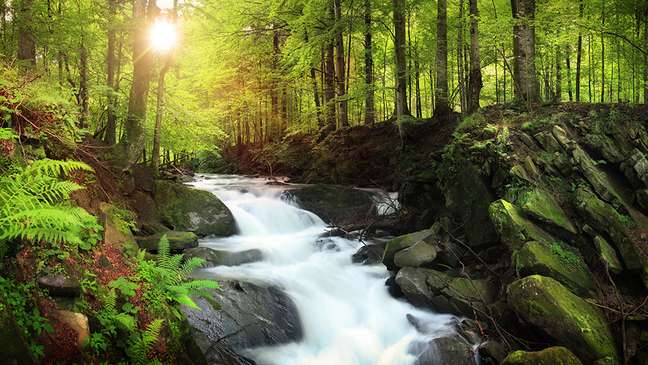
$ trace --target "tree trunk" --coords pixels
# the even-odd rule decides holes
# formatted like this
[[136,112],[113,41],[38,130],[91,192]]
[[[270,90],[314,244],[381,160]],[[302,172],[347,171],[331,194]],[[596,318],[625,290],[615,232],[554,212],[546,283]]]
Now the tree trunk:
[[372,28],[371,30],[372,22],[372,11],[371,0],[364,0],[364,7],[365,43],[364,41],[365,49],[364,55],[365,57],[365,88],[366,86],[365,95],[365,125],[369,125],[373,126],[375,122],[375,101],[373,59],[373,51]]
[[520,102],[531,104],[539,101],[539,87],[535,65],[535,28],[534,24],[535,14],[535,0],[511,0],[513,17],[515,21],[513,29],[514,37],[514,67],[515,93],[516,99]]
[[463,47],[464,39],[463,41],[464,31],[464,0],[459,0],[458,30],[457,31],[457,68],[458,82],[460,105],[460,110],[463,115],[466,109],[466,97],[464,81],[463,53]]
[[[575,87],[576,89],[575,93],[576,101],[579,102],[581,101],[581,77],[582,55],[582,48],[583,42],[582,37],[582,33],[579,29],[577,47],[576,73]],[[579,0],[579,19],[582,20],[584,12],[584,0]]]
[[[643,59],[644,59],[643,83],[644,104],[648,105],[648,53],[644,53]],[[644,14],[644,32],[643,37],[644,41],[644,45],[648,44],[648,6],[647,4]]]
[[310,75],[313,89],[313,94],[314,102],[316,110],[317,122],[318,129],[320,129],[324,126],[324,122],[322,118],[322,113],[319,92],[317,82],[316,72],[314,67],[311,67],[310,71]]
[[392,0],[393,4],[393,20],[395,31],[394,45],[395,51],[396,79],[396,115],[397,119],[410,114],[407,102],[407,74],[406,51],[406,42],[405,19],[404,13],[405,11],[405,0]]
[[[602,30],[600,35],[601,43],[601,74],[602,72],[601,81],[601,97],[600,102],[604,104],[605,96],[605,44],[604,33]],[[602,29],[605,28],[605,1],[601,1],[601,15]]]
[[560,102],[562,94],[562,67],[561,69],[562,61],[562,54],[560,46],[556,46],[555,65],[556,77],[556,81],[554,98],[554,102]]
[[571,59],[570,54],[572,53],[568,45],[566,48],[566,58],[565,58],[567,74],[568,84],[568,93],[569,101],[571,102],[573,101],[572,82]]
[[152,75],[153,61],[153,56],[148,47],[148,27],[158,11],[154,1],[147,2],[146,0],[134,0],[133,5],[133,17],[135,24],[133,39],[133,76],[128,109],[128,113],[125,125],[125,134],[121,142],[127,154],[127,168],[136,163],[142,155],[142,147],[145,143],[144,127],[143,125],[146,117],[149,86]]
[[17,58],[19,61],[23,61],[23,65],[33,68],[36,66],[36,45],[35,36],[33,30],[33,14],[34,0],[23,0],[17,2],[16,6],[18,7],[17,12],[15,9],[15,14],[17,14],[18,44]]
[[88,50],[82,37],[80,46],[79,67],[79,73],[80,77],[79,84],[79,98],[81,110],[79,121],[79,127],[82,129],[86,127],[87,119],[89,115],[89,103],[88,96],[89,98],[88,87]]
[[170,67],[170,58],[168,58],[165,64],[159,72],[157,90],[156,113],[153,141],[153,148],[151,156],[151,165],[153,170],[156,175],[159,169],[160,153],[160,147],[161,131],[164,108],[165,81],[165,77]]
[[448,116],[450,109],[448,101],[448,60],[447,37],[447,0],[437,0],[438,9],[437,20],[436,75],[435,100],[435,107],[434,116],[444,118]]
[[[116,140],[116,136],[115,93],[116,50],[116,30],[113,23],[108,24],[107,41],[107,53],[106,57],[107,71],[107,123],[104,141],[109,145],[115,144]],[[116,0],[108,0],[109,16],[114,19],[116,16]]]
[[480,108],[480,95],[483,84],[482,80],[480,54],[479,35],[478,22],[479,24],[479,17],[478,0],[469,0],[470,14],[471,19],[470,24],[471,43],[470,48],[470,64],[469,87],[467,106],[467,112],[472,113]]
[[325,116],[326,123],[331,131],[336,129],[336,119],[335,96],[335,74],[334,47],[332,43],[327,46],[324,64],[325,64],[324,82]]
[[349,127],[348,114],[348,102],[345,98],[346,91],[345,82],[346,77],[344,43],[343,33],[341,25],[342,23],[342,19],[341,0],[334,0],[334,8],[335,26],[340,29],[336,33],[335,43],[336,45],[336,68],[337,90],[337,96],[339,99],[339,111],[340,127]]
[[420,73],[420,63],[418,49],[418,41],[415,45],[414,61],[415,75],[415,95],[416,113],[416,117],[420,119],[422,118],[422,103],[421,96]]
[[279,30],[273,30],[273,56],[272,65],[274,73],[272,76],[272,83],[270,92],[271,100],[271,122],[269,126],[269,135],[271,140],[272,140],[278,137],[278,133],[279,127],[282,123],[281,119],[281,115],[279,101],[280,103],[279,97],[280,87],[279,82],[277,79],[277,74],[279,71],[280,45]]

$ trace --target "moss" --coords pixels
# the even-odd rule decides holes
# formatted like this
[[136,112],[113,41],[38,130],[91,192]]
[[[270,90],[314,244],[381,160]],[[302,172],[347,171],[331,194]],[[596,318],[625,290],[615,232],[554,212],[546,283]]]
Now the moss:
[[566,347],[552,347],[536,352],[528,352],[519,350],[511,353],[506,357],[502,363],[502,365],[582,365],[582,362],[570,351]]
[[520,249],[528,241],[537,241],[548,245],[557,240],[527,219],[523,217],[522,212],[519,208],[503,199],[500,199],[490,204],[489,211],[490,218],[500,236],[500,238],[512,251]]
[[549,276],[557,280],[571,289],[574,293],[586,293],[594,288],[590,272],[587,266],[581,257],[570,248],[564,244],[559,242],[555,242],[548,246],[537,242],[527,242],[523,248],[514,254],[514,260],[518,273],[523,275],[538,274]]
[[545,190],[536,188],[521,195],[519,203],[525,213],[541,222],[558,228],[573,234],[577,233],[576,229],[557,202],[553,195],[549,193]]
[[539,328],[579,355],[579,357],[592,363],[613,365],[619,363],[614,341],[606,320],[602,314],[593,306],[574,294],[557,281],[551,278],[538,275],[532,275],[514,282],[507,287],[507,299],[510,305],[519,317]]
[[163,235],[166,235],[169,242],[169,245],[172,252],[180,252],[185,249],[197,247],[198,245],[198,237],[193,232],[173,231],[170,231],[161,233],[146,237],[136,237],[137,243],[141,249],[144,249],[150,252],[157,252],[159,242]]
[[596,236],[594,239],[594,243],[597,250],[599,254],[601,261],[605,264],[608,269],[614,273],[618,274],[623,271],[623,267],[614,249],[604,238],[600,236]]
[[430,228],[425,230],[419,231],[396,237],[387,242],[383,255],[382,261],[387,267],[391,269],[395,268],[394,258],[397,252],[412,246],[417,243],[423,241],[423,242],[434,234],[434,230]]

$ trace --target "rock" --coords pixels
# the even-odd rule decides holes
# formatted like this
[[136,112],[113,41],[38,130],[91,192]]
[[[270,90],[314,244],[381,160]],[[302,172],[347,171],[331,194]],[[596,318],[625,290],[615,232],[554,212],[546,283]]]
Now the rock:
[[442,312],[447,312],[459,315],[474,316],[474,308],[484,311],[487,305],[495,301],[495,289],[488,279],[470,279],[462,277],[456,277],[436,270],[406,267],[400,270],[396,276],[395,281],[408,301],[417,306],[430,308]]
[[[220,281],[221,289],[209,291],[213,295],[210,301],[203,298],[196,298],[195,302],[201,309],[194,309],[183,306],[182,310],[188,320],[192,335],[210,364],[218,355],[211,346],[215,343],[219,342],[235,351],[239,351],[254,347],[276,345],[299,341],[303,336],[302,329],[296,306],[289,297],[278,288],[273,286],[262,286],[250,283],[238,281]],[[220,308],[214,308],[210,302],[217,303]]]
[[382,259],[383,264],[389,269],[392,270],[396,268],[395,262],[394,261],[396,253],[413,245],[419,242],[432,242],[435,238],[435,232],[432,228],[408,234],[396,237],[387,242]]
[[162,233],[158,233],[150,236],[142,237],[137,237],[135,238],[140,248],[152,253],[156,253],[158,250],[159,242],[163,236],[166,236],[169,242],[170,251],[174,253],[179,253],[186,249],[194,248],[198,246],[198,239],[197,235],[191,232],[175,231],[169,231]]
[[642,256],[629,235],[625,220],[614,208],[583,187],[579,187],[576,192],[575,197],[576,207],[583,217],[587,220],[589,225],[604,230],[608,235],[619,252],[624,263],[629,270],[642,270],[646,264],[642,262]]
[[81,294],[81,289],[79,280],[66,274],[53,274],[40,277],[38,280],[38,284],[41,288],[46,289],[51,296],[68,297],[77,297]]
[[594,244],[599,254],[599,257],[606,267],[613,273],[618,274],[623,271],[623,267],[618,257],[616,252],[612,246],[601,236],[597,235],[594,239]]
[[352,255],[352,262],[365,265],[372,265],[381,263],[382,258],[385,247],[385,243],[378,242],[380,243],[374,243],[362,246],[357,252]]
[[499,364],[503,361],[506,356],[507,351],[505,346],[499,342],[493,340],[490,340],[480,343],[478,347],[478,352],[483,364],[494,365]]
[[154,179],[155,173],[152,167],[148,165],[137,165],[133,167],[132,174],[133,180],[136,182],[137,188],[145,192],[153,192],[155,187],[155,183]]
[[533,241],[526,243],[523,247],[515,253],[513,261],[518,274],[524,276],[534,274],[538,274],[551,277],[570,288],[574,293],[581,294],[585,294],[594,289],[594,284],[592,280],[592,276],[586,264],[578,252],[565,244],[558,242],[548,245]]
[[229,236],[235,232],[235,221],[230,211],[216,196],[209,192],[192,189],[184,185],[167,181],[157,180],[155,184],[154,197],[157,215],[164,224],[176,230],[194,232],[198,237],[211,236]]
[[643,183],[643,186],[648,186],[648,160],[644,154],[640,151],[638,149],[634,149],[630,158],[629,161],[631,161],[631,166],[635,176]]
[[571,150],[575,144],[575,142],[568,137],[566,132],[562,127],[558,125],[554,125],[551,132],[555,138],[560,144],[561,146],[567,150]]
[[502,363],[502,365],[582,365],[582,362],[570,351],[564,347],[552,347],[536,352],[528,352],[519,350],[511,353],[506,357]]
[[636,201],[640,208],[642,208],[644,212],[648,211],[648,189],[640,189],[642,190],[638,190],[635,194]]
[[420,267],[432,263],[437,256],[437,250],[435,246],[423,241],[418,241],[411,246],[397,252],[394,257],[394,265],[400,268],[405,267]]
[[84,315],[80,313],[63,310],[56,310],[54,313],[55,318],[61,322],[66,324],[77,333],[77,345],[81,350],[85,345],[90,336],[90,331],[89,327],[88,318]]
[[525,242],[532,240],[547,244],[550,244],[556,241],[552,236],[530,221],[522,216],[522,212],[519,208],[503,199],[499,199],[491,204],[489,210],[491,219],[502,240],[509,248],[512,252],[521,248]]
[[472,346],[465,340],[457,336],[445,337],[436,338],[425,344],[421,343],[413,345],[417,353],[420,353],[415,361],[414,365],[436,365],[441,364],[464,365],[477,365],[476,356]]
[[567,232],[573,234],[577,234],[577,230],[566,215],[563,210],[557,202],[553,195],[542,189],[536,188],[522,194],[520,198],[520,205],[524,213],[540,222],[545,224],[555,229]]
[[489,218],[488,208],[493,199],[492,195],[487,186],[483,181],[476,167],[468,161],[462,162],[462,167],[453,178],[446,182],[444,191],[445,203],[446,208],[460,225],[465,235],[465,243],[473,247],[480,246],[497,241],[497,234]]
[[593,188],[596,193],[607,202],[616,207],[620,207],[622,205],[614,190],[611,186],[604,172],[600,170],[593,159],[583,150],[579,146],[572,151],[572,157],[575,163],[583,175]]
[[507,299],[510,305],[519,317],[542,330],[568,348],[577,353],[580,358],[590,363],[599,365],[608,364],[619,364],[615,343],[605,318],[597,309],[574,294],[554,279],[538,275],[532,275],[514,282],[507,287]]
[[327,223],[331,223],[341,226],[356,223],[364,223],[366,219],[376,215],[374,197],[373,193],[366,191],[343,186],[320,184],[304,186],[296,189],[287,190],[282,196],[283,199],[289,200],[293,200],[302,208],[314,213]]
[[0,363],[10,365],[26,365],[37,364],[32,354],[28,341],[24,338],[23,333],[16,323],[15,318],[11,309],[5,301],[4,294],[0,298]]
[[561,145],[556,138],[552,135],[551,131],[542,131],[534,135],[534,138],[538,141],[545,151],[552,153],[557,152],[562,152],[562,148]]
[[263,254],[261,250],[255,249],[233,252],[222,250],[217,250],[206,247],[196,247],[184,251],[185,258],[193,258],[195,257],[204,259],[206,263],[202,267],[225,266],[236,266],[248,263],[263,261]]
[[133,256],[137,253],[138,248],[132,233],[129,227],[115,211],[115,207],[113,205],[106,203],[101,203],[99,217],[103,227],[103,237],[105,245],[121,247],[124,252]]

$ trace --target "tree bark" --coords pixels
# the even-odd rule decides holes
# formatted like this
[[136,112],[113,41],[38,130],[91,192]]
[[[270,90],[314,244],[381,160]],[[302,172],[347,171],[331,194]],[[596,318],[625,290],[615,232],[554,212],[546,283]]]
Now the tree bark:
[[457,68],[458,82],[460,105],[460,110],[462,114],[466,111],[466,93],[464,81],[463,52],[463,47],[464,39],[463,41],[464,31],[464,0],[459,0],[458,30],[457,33]]
[[125,125],[125,133],[121,143],[127,154],[126,159],[128,169],[139,160],[142,155],[142,147],[145,143],[144,127],[143,125],[146,118],[149,86],[152,75],[153,61],[153,54],[149,52],[147,30],[158,11],[154,1],[138,0],[134,0],[133,5],[133,18],[135,23],[133,39],[133,78],[129,100],[128,113]]
[[469,0],[470,14],[470,32],[471,36],[469,88],[467,108],[467,113],[472,113],[480,108],[480,97],[483,84],[481,70],[479,35],[479,30],[478,26],[479,22],[479,17],[478,0]]
[[325,64],[324,81],[324,97],[325,101],[324,105],[325,111],[325,120],[327,125],[330,130],[336,130],[336,119],[335,96],[335,74],[334,47],[332,42],[326,48],[324,66]]
[[348,114],[348,102],[345,97],[346,93],[345,81],[346,77],[344,43],[342,23],[342,17],[341,0],[334,0],[334,7],[335,27],[338,28],[335,38],[336,58],[336,66],[337,96],[339,99],[339,111],[340,127],[349,127]]
[[33,14],[34,0],[22,0],[17,2],[16,6],[19,8],[14,11],[17,15],[18,41],[17,59],[22,62],[23,65],[32,68],[36,67],[36,42],[33,30]]
[[271,101],[271,120],[269,126],[269,138],[272,140],[278,137],[278,133],[279,127],[282,123],[281,116],[279,95],[280,89],[278,78],[280,53],[280,42],[279,31],[275,29],[273,32],[273,50],[272,69],[273,67],[272,83],[270,91]]
[[89,103],[88,96],[89,98],[88,87],[88,51],[85,42],[82,37],[81,41],[79,55],[80,53],[79,62],[79,73],[80,77],[79,84],[79,97],[81,112],[79,120],[79,127],[82,129],[86,127],[87,119],[89,115]]
[[535,0],[511,0],[513,17],[515,22],[513,29],[514,37],[514,65],[515,93],[516,99],[520,102],[531,104],[539,101],[539,87],[535,65],[535,28],[534,24],[535,16]]
[[437,5],[438,9],[437,18],[437,29],[436,68],[435,106],[434,114],[438,117],[445,117],[449,114],[448,91],[448,69],[447,30],[447,0],[438,0]]
[[554,102],[560,102],[562,98],[562,54],[560,46],[556,46],[555,65],[556,77],[556,81],[554,98]]
[[[577,47],[576,73],[575,88],[575,94],[576,102],[581,102],[581,77],[582,55],[583,41],[582,37],[582,33],[579,29]],[[579,19],[583,19],[584,9],[584,0],[579,0]]]
[[568,45],[566,48],[566,55],[565,59],[566,65],[568,84],[568,93],[569,101],[571,102],[573,101],[572,82],[571,60],[571,51]]
[[159,169],[160,153],[160,147],[161,131],[164,108],[165,81],[165,77],[170,67],[170,58],[168,58],[165,64],[159,72],[157,89],[156,112],[156,117],[154,130],[153,147],[151,158],[151,165],[154,173],[157,173]]
[[406,31],[405,18],[404,14],[405,10],[405,0],[392,0],[393,6],[393,20],[395,31],[394,45],[395,51],[396,79],[396,115],[397,119],[402,117],[411,115],[407,103],[407,74],[406,51]]
[[[106,144],[111,145],[115,144],[116,140],[115,89],[116,58],[116,30],[114,24],[110,23],[108,25],[107,40],[107,52],[106,56],[107,72],[107,85],[108,89],[107,94],[107,123],[104,141]],[[108,0],[109,17],[114,19],[116,16],[116,0]]]
[[364,56],[365,66],[364,73],[365,71],[365,125],[369,125],[373,126],[375,122],[375,97],[373,55],[372,22],[372,9],[371,0],[364,0],[364,26],[365,38],[364,42],[365,48]]
[[[643,84],[644,104],[648,105],[648,53],[644,53],[644,57]],[[644,32],[643,37],[644,41],[644,45],[648,44],[648,5],[646,5],[644,12]]]
[[[601,79],[601,95],[600,102],[603,103],[605,99],[605,44],[604,33],[602,30],[600,35],[601,45],[601,74],[602,72]],[[601,1],[601,15],[602,29],[605,28],[605,1]]]

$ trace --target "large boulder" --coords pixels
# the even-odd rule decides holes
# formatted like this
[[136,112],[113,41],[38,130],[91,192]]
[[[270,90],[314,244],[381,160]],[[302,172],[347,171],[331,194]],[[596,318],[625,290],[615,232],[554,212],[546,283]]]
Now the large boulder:
[[156,253],[158,250],[159,242],[163,236],[167,237],[169,243],[170,251],[174,253],[182,252],[186,249],[194,248],[198,246],[198,236],[192,232],[174,231],[167,231],[162,233],[158,233],[150,236],[140,237],[136,237],[136,240],[139,247],[149,252]]
[[526,242],[531,240],[547,244],[550,244],[556,240],[548,233],[523,216],[523,212],[518,207],[503,199],[492,202],[489,208],[490,217],[500,237],[501,241],[507,245],[511,251],[521,249]]
[[370,222],[371,218],[376,216],[375,201],[375,194],[371,192],[344,186],[320,184],[308,185],[284,192],[282,197],[286,200],[293,201],[302,208],[312,212],[328,223],[342,226],[360,223]]
[[380,263],[382,259],[386,244],[382,242],[377,242],[364,245],[357,250],[352,256],[352,262],[365,265],[372,265]]
[[132,232],[128,224],[120,214],[118,209],[113,205],[106,203],[101,203],[99,209],[100,210],[99,219],[103,226],[103,236],[104,244],[110,246],[119,247],[126,253],[134,256],[137,252],[137,246]]
[[548,245],[538,242],[532,241],[526,243],[522,248],[514,253],[514,260],[515,267],[519,274],[524,276],[534,274],[539,274],[552,277],[568,287],[574,292],[578,294],[585,294],[593,289],[594,285],[591,274],[584,260],[576,250],[564,244],[557,242]]
[[83,348],[90,337],[90,331],[88,317],[81,313],[64,310],[55,310],[53,313],[54,318],[60,322],[65,324],[75,331],[77,335],[77,345],[79,349]]
[[596,308],[571,292],[571,291],[554,279],[538,275],[532,275],[514,282],[507,287],[507,299],[510,305],[519,317],[537,327],[577,354],[581,359],[596,365],[608,365],[619,364],[615,343],[605,318]]
[[396,253],[394,257],[394,262],[397,267],[420,267],[431,263],[437,258],[437,249],[435,245],[420,240],[411,246]]
[[539,221],[556,230],[565,232],[569,234],[576,234],[577,230],[558,203],[553,195],[542,189],[536,189],[525,192],[520,198],[520,205],[523,211],[529,216]]
[[225,266],[236,266],[248,263],[257,262],[263,260],[263,254],[261,250],[255,249],[234,252],[222,250],[217,250],[206,247],[196,247],[184,251],[185,258],[200,258],[206,261],[205,262],[204,267]]
[[175,230],[192,232],[200,237],[209,236],[228,236],[235,233],[236,226],[231,212],[214,194],[190,188],[184,185],[167,181],[159,180],[155,182],[154,198],[156,205],[156,213],[161,222]]
[[486,306],[494,302],[496,293],[494,285],[487,279],[472,279],[455,276],[442,272],[430,269],[406,267],[400,270],[396,276],[395,281],[408,301],[417,306],[430,308],[442,312],[447,312],[459,315],[474,316],[474,309],[483,312],[487,310]]
[[28,365],[37,363],[33,357],[29,344],[23,335],[23,333],[16,323],[15,318],[10,308],[1,295],[0,297],[0,361],[2,364],[15,365]]
[[434,365],[441,364],[464,365],[478,365],[477,359],[472,345],[462,338],[458,336],[451,336],[449,337],[442,337],[433,339],[426,343],[415,344],[414,347],[419,354],[414,364],[417,365]]
[[[211,291],[212,296],[209,301],[204,298],[195,298],[199,309],[181,307],[188,320],[192,335],[209,363],[218,363],[220,354],[213,347],[214,343],[219,343],[238,352],[252,347],[269,346],[299,341],[302,337],[302,329],[296,306],[290,298],[278,288],[273,286],[262,286],[250,283],[238,281],[222,281],[220,290]],[[217,304],[217,309],[212,303]]]
[[42,276],[37,279],[39,287],[48,291],[51,296],[64,297],[78,297],[81,292],[81,287],[79,279],[74,276],[67,273],[61,273],[57,274],[51,274]]
[[398,252],[413,246],[418,243],[429,244],[433,244],[436,239],[436,233],[434,228],[424,230],[396,237],[387,242],[383,255],[382,262],[391,270],[396,269],[395,257]]
[[564,347],[555,346],[557,347],[552,347],[536,352],[528,352],[519,350],[511,353],[506,357],[502,363],[502,365],[582,365],[582,363],[571,351]]

